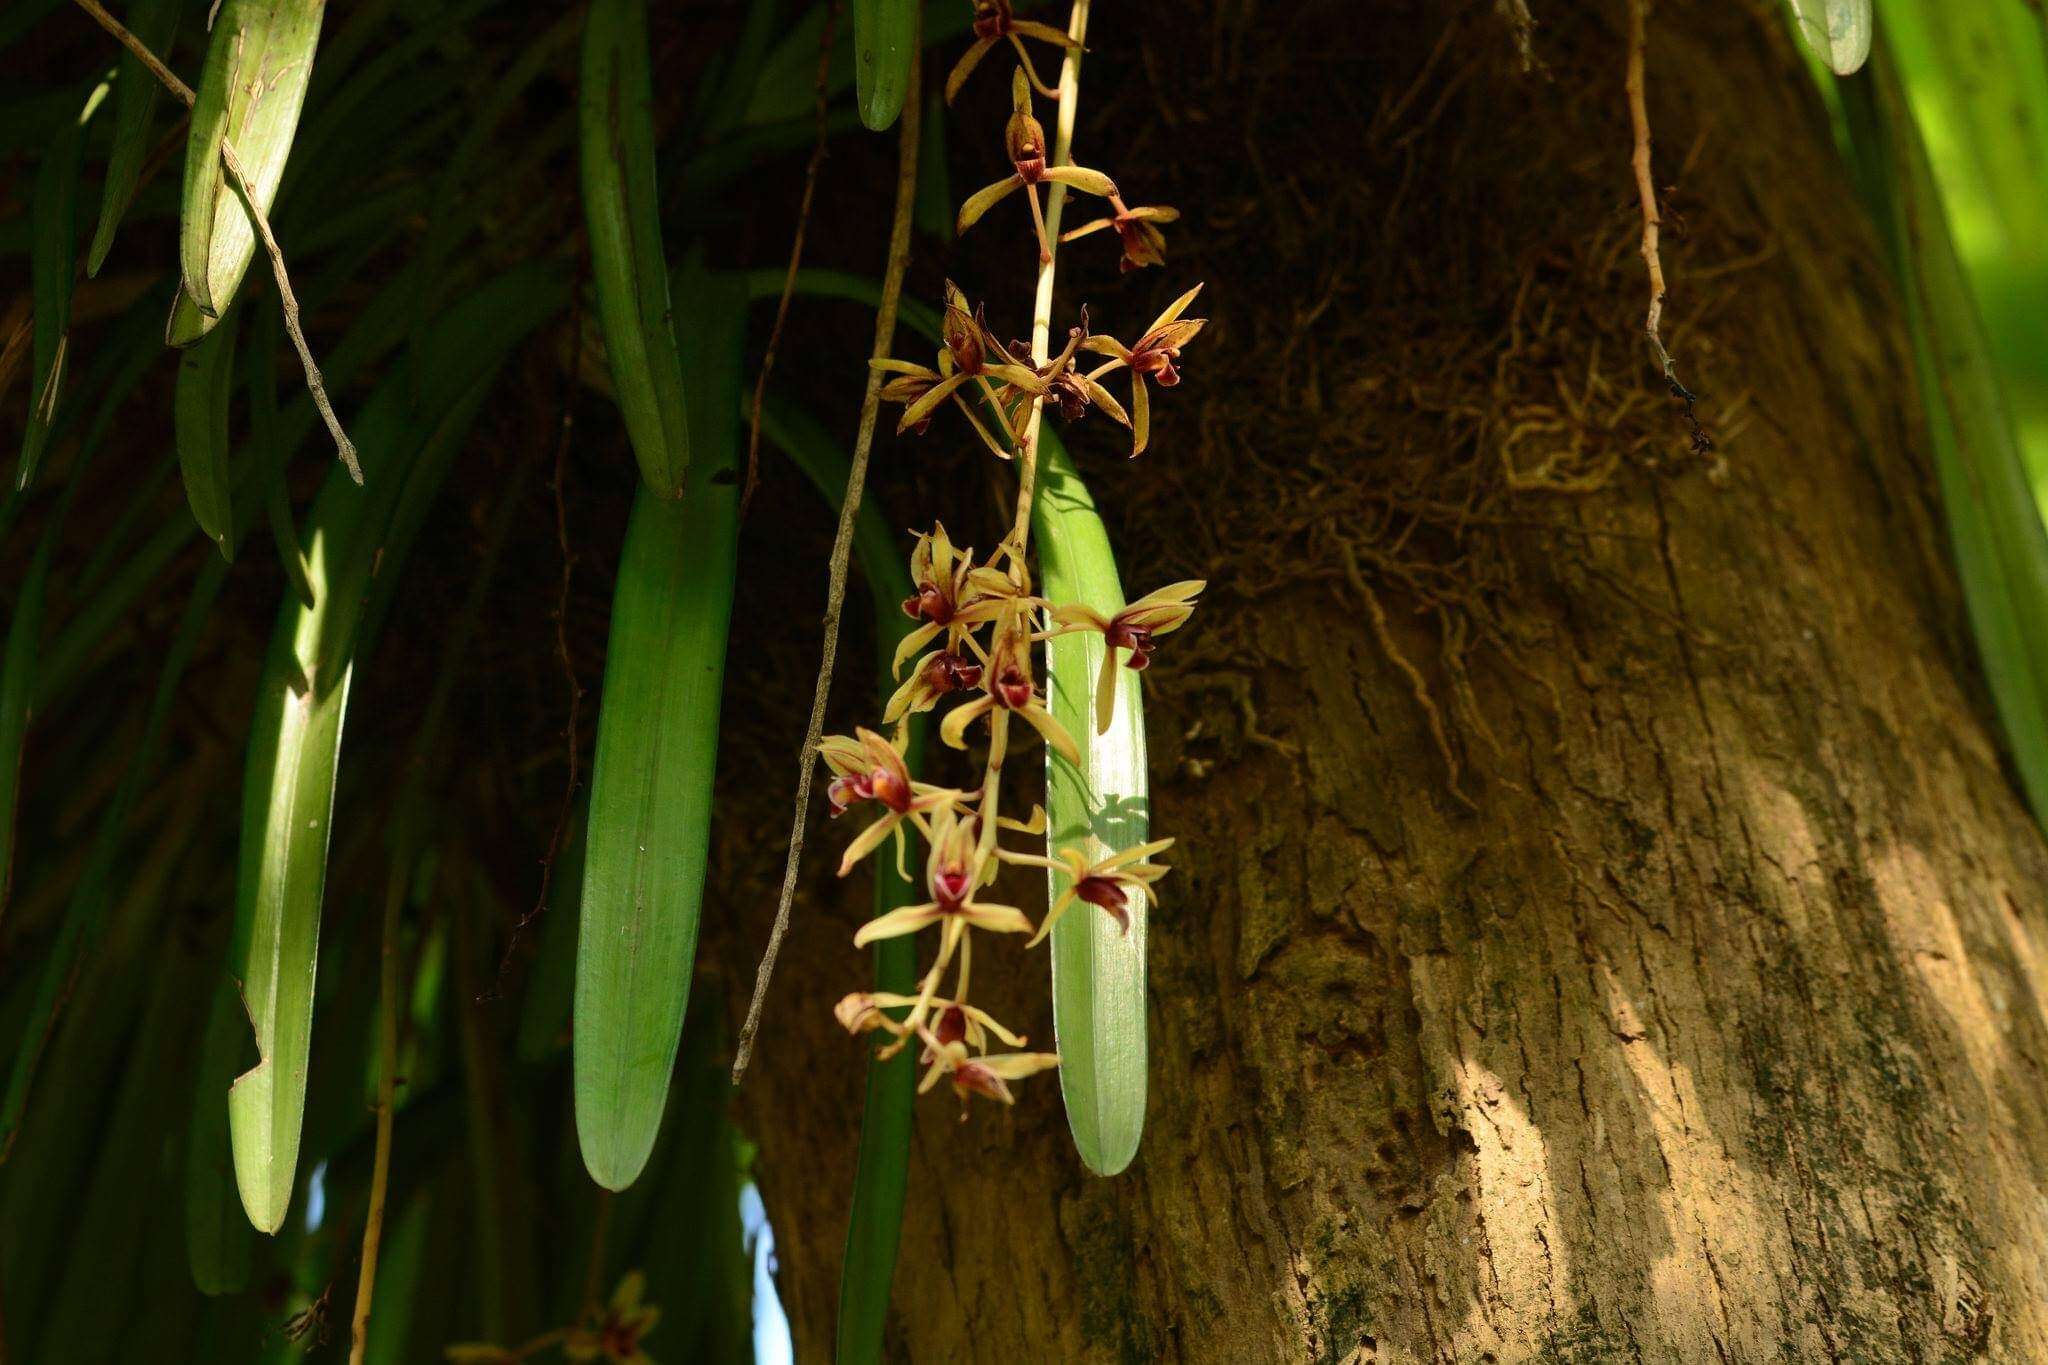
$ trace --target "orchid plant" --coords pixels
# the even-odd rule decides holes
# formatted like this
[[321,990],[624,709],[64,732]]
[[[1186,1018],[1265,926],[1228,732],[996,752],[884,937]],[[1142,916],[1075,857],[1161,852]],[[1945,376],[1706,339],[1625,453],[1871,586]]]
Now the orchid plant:
[[[860,927],[854,945],[937,929],[937,948],[914,993],[854,992],[839,1000],[834,1016],[853,1036],[881,1035],[880,1057],[919,1046],[926,1092],[945,1079],[965,1104],[974,1096],[1012,1104],[1010,1083],[1059,1065],[1056,1053],[1026,1051],[1028,1040],[970,1001],[971,972],[976,934],[1027,935],[1034,946],[1076,905],[1110,916],[1121,928],[1169,869],[1156,860],[1174,841],[1150,841],[1091,863],[1072,849],[1055,858],[1006,846],[1004,835],[1044,836],[1042,808],[1021,819],[1004,812],[1001,775],[1013,745],[1036,735],[1056,753],[1078,762],[1078,742],[1053,715],[1034,673],[1039,645],[1076,631],[1100,633],[1105,645],[1095,707],[1100,727],[1110,724],[1119,670],[1147,668],[1160,638],[1186,623],[1206,585],[1197,580],[1173,582],[1107,615],[1081,602],[1050,602],[1034,592],[1028,544],[1039,425],[1048,406],[1073,423],[1097,411],[1133,432],[1132,457],[1144,453],[1150,434],[1150,388],[1177,385],[1180,354],[1205,323],[1184,315],[1201,288],[1188,289],[1130,345],[1090,331],[1085,308],[1055,354],[1048,343],[1051,275],[1056,245],[1109,229],[1117,235],[1124,272],[1166,263],[1164,225],[1180,217],[1170,206],[1128,207],[1108,174],[1069,162],[1065,119],[1059,148],[1050,148],[1033,108],[1034,95],[1060,99],[1033,71],[1024,38],[1046,42],[1074,55],[1079,44],[1051,26],[1014,19],[1008,0],[977,0],[974,41],[946,83],[949,102],[982,59],[1006,40],[1018,53],[1003,144],[1012,173],[967,198],[956,224],[965,233],[1002,200],[1021,191],[1029,204],[1037,262],[1039,307],[1031,343],[999,341],[982,306],[948,281],[940,350],[932,366],[892,358],[872,363],[889,377],[881,396],[902,406],[897,433],[925,434],[944,407],[955,409],[984,446],[1018,473],[1014,527],[986,560],[957,545],[941,523],[917,537],[909,559],[914,593],[902,606],[913,622],[893,661],[900,684],[884,709],[883,732],[865,728],[821,742],[834,816],[862,807],[876,813],[845,850],[841,876],[888,843],[901,871],[910,830],[926,841],[925,901],[890,911]],[[960,787],[922,780],[905,763],[905,727],[910,716],[943,708],[939,734],[950,749],[980,754],[980,781]],[[1046,868],[1066,881],[1039,925],[1021,909],[984,898],[1004,864]],[[1039,186],[1062,186],[1105,199],[1110,215],[1056,237]],[[1120,369],[1131,375],[1128,409],[1101,382]],[[1084,369],[1088,354],[1108,359]]]

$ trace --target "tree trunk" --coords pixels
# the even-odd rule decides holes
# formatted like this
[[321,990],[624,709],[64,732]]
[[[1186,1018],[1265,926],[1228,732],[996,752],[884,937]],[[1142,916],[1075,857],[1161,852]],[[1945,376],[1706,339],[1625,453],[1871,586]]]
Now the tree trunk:
[[[1536,4],[1532,72],[1490,5],[1215,3],[1149,33],[1131,7],[1103,6],[1085,73],[1078,155],[1186,210],[1159,295],[1206,276],[1210,317],[1143,461],[1083,460],[1111,517],[1133,593],[1197,572],[1215,587],[1148,676],[1156,832],[1180,838],[1151,932],[1152,1096],[1140,1158],[1112,1181],[1083,1175],[1050,1079],[1024,1083],[1014,1112],[922,1102],[896,1289],[891,1354],[917,1361],[2048,1359],[2048,1033],[2043,843],[2004,766],[1943,545],[1897,308],[1774,6],[1664,5],[1651,18],[1648,80],[1672,291],[1666,334],[1717,448],[1703,454],[1645,358],[1620,4]],[[867,967],[847,944],[862,898],[830,887],[823,853],[744,1104],[802,1360],[828,1359],[860,1098],[856,1051],[826,1009]],[[1041,957],[1001,948],[981,971],[998,1013],[1051,1038]]]

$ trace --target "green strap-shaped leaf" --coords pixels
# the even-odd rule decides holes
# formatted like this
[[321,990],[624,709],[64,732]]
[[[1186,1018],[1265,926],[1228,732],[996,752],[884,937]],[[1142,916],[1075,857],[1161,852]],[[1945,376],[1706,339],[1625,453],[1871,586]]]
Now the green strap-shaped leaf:
[[226,574],[225,562],[210,560],[197,579],[176,636],[167,652],[140,741],[128,763],[114,797],[102,815],[85,872],[67,905],[62,926],[43,964],[27,1032],[10,1073],[4,1100],[0,1100],[0,1160],[20,1129],[43,1057],[43,1044],[53,1030],[73,987],[75,972],[99,952],[103,928],[118,891],[117,878],[133,871],[118,858],[136,800],[152,767],[176,699],[179,682]]
[[63,383],[69,342],[71,306],[76,263],[78,181],[85,129],[103,102],[110,86],[103,80],[90,89],[76,118],[66,121],[52,139],[41,161],[34,194],[31,275],[34,316],[29,411],[15,484],[17,490],[28,488],[47,442]]
[[284,172],[311,72],[325,6],[324,0],[226,0],[213,26],[188,134],[180,227],[180,263],[187,306],[175,312],[168,340],[174,345],[190,344],[211,327],[232,301],[257,246],[254,226],[223,164],[220,145],[224,138],[232,142],[260,210],[268,215]]
[[1856,72],[1869,56],[1872,38],[1872,0],[1789,0],[1797,24],[1806,41],[1837,75],[1846,76]]
[[2026,471],[2004,386],[1952,240],[1928,157],[1888,52],[1881,49],[1868,80],[1840,83],[1838,90],[1868,196],[1890,243],[1904,298],[1950,539],[1979,657],[2021,781],[2037,819],[2048,819],[2048,541]]
[[914,223],[918,231],[940,242],[950,242],[955,234],[957,201],[954,194],[947,150],[948,108],[941,94],[935,89],[927,99],[920,130],[919,165],[915,190]]
[[[0,1161],[10,1168],[0,1184],[0,1273],[11,1287],[9,1328],[34,1341],[34,1311],[51,1303],[48,1280],[62,1265],[55,1254],[78,1220],[78,1192],[89,1184],[98,1147],[90,1138],[102,1130],[112,1093],[106,1080],[119,1072],[131,1031],[162,965],[161,927],[175,878],[193,848],[193,831],[204,805],[188,782],[149,835],[123,841],[131,856],[119,859],[124,880],[119,901],[108,913],[108,930],[90,955],[75,958],[62,983],[73,1006],[59,1018],[39,996],[19,1045],[14,1078],[22,1078],[33,1054],[47,1051],[47,1070],[68,1082],[47,1087],[27,1112],[14,1107],[19,1092],[10,1087],[8,1127],[0,1135]],[[67,927],[78,919],[76,904],[67,911]]]
[[[49,649],[41,642],[48,578],[74,498],[87,481],[92,463],[115,425],[119,408],[140,382],[156,352],[147,330],[132,327],[104,351],[87,372],[86,381],[101,397],[82,436],[71,471],[13,603],[0,656],[0,916],[4,916],[12,887],[17,841],[16,816],[24,746],[30,719],[46,710]],[[19,1119],[35,1063],[33,1050],[18,1064],[0,1108],[0,1153],[4,1150]],[[50,955],[34,1018],[42,1022],[53,1019],[72,965],[60,949]],[[99,855],[89,862],[74,899],[74,906],[93,887],[107,885],[118,826],[110,831],[103,822]],[[76,934],[69,915],[60,940]]]
[[620,1191],[640,1176],[659,1130],[691,983],[708,844],[722,679],[735,569],[739,469],[737,424],[746,294],[740,281],[693,273],[684,294],[694,310],[685,331],[700,470],[676,503],[640,490],[633,509],[615,587],[591,788],[579,930],[572,1041],[577,1132],[586,1167],[600,1186]]
[[17,593],[5,635],[4,654],[0,654],[0,914],[4,914],[10,898],[15,867],[17,805],[21,778],[22,758],[30,716],[50,565],[58,536],[47,532],[39,545]]
[[573,1031],[577,1125],[584,1159],[593,1178],[608,1189],[625,1189],[641,1173],[659,1128],[692,975],[704,873],[736,535],[736,490],[700,479],[677,504],[640,490],[631,517],[614,594],[592,787],[578,948]]
[[[661,1305],[662,1358],[713,1365],[736,1365],[753,1361],[751,1315],[753,1270],[740,1219],[740,1189],[744,1173],[742,1145],[728,1114],[733,1094],[722,1003],[714,990],[690,1013],[677,1063],[671,1126],[648,1178],[625,1199],[612,1200],[613,1231],[622,1252],[613,1268],[644,1267],[649,1302]],[[641,1224],[628,1239],[620,1217],[641,1189],[647,1190]]]
[[[178,1100],[185,1096],[189,1059],[184,1049],[193,1030],[201,957],[195,945],[175,941],[158,944],[151,955],[149,1003],[129,1043],[111,1108],[104,1123],[57,1290],[44,1312],[38,1359],[88,1364],[115,1360],[126,1315],[108,1311],[109,1300],[132,1303],[143,1267],[141,1257],[147,1245],[137,1227],[159,1192],[166,1132]],[[73,1141],[90,1140],[91,1134],[74,1134]]]
[[180,355],[173,407],[175,443],[188,504],[202,532],[215,543],[223,558],[232,562],[234,551],[232,482],[229,467],[229,411],[234,379],[237,322],[232,311],[229,319]]
[[[292,1193],[304,1115],[322,893],[339,748],[352,669],[374,631],[378,594],[389,594],[416,531],[509,349],[563,305],[562,281],[552,271],[532,267],[507,276],[473,295],[445,319],[423,362],[388,378],[364,407],[358,424],[366,468],[379,466],[382,481],[359,489],[341,468],[331,472],[310,516],[307,570],[316,605],[288,601],[282,609],[256,699],[245,779],[236,936],[230,959],[254,1030],[259,1061],[234,1082],[227,1097],[237,1183],[252,1225],[272,1233],[282,1226]],[[410,411],[416,393],[424,422]]]
[[431,1191],[422,1191],[396,1210],[388,1209],[375,1302],[375,1312],[369,1320],[365,1360],[397,1362],[415,1357],[406,1354],[415,1305],[423,1296],[437,1293],[438,1277],[429,1274],[426,1263],[433,1206]]
[[[1051,934],[1053,1008],[1061,1087],[1074,1142],[1089,1171],[1114,1176],[1130,1163],[1139,1145],[1145,1116],[1147,1072],[1145,948],[1151,904],[1133,888],[1128,932],[1106,914],[1068,913]],[[1047,642],[1049,708],[1080,746],[1082,762],[1077,766],[1047,750],[1047,854],[1077,849],[1092,863],[1148,839],[1149,789],[1141,686],[1135,671],[1119,669],[1114,715],[1106,731],[1098,734],[1094,694],[1105,645],[1101,634],[1084,631]],[[1126,605],[1108,536],[1091,498],[1056,436],[1041,427],[1038,484],[1033,519],[1043,592],[1053,602],[1081,602],[1108,616]],[[1063,888],[1063,874],[1049,874],[1053,895]]]
[[[332,677],[319,671],[316,658],[324,642],[343,629],[331,580],[350,566],[338,550],[361,537],[343,534],[341,509],[323,495],[308,565],[316,606],[288,605],[278,625],[257,697],[245,782],[235,951],[230,957],[255,1034],[259,1062],[230,1085],[228,1109],[236,1178],[245,1212],[256,1229],[273,1234],[283,1226],[295,1175],[306,1088],[319,928],[336,770],[353,659],[349,657]],[[373,439],[391,441],[390,418],[376,423],[367,409],[358,429],[366,455]]]
[[917,40],[918,0],[853,0],[856,102],[864,125],[875,132],[889,128],[899,115],[908,89],[912,52]]
[[306,570],[304,549],[300,540],[287,477],[286,438],[277,402],[277,351],[282,335],[281,313],[276,309],[262,310],[249,360],[249,430],[251,450],[262,472],[265,516],[271,530],[274,547],[291,589],[302,606],[311,607],[315,601]]
[[220,1100],[236,1075],[248,1034],[236,984],[223,978],[216,987],[201,1042],[187,1130],[184,1203],[186,1252],[194,1285],[208,1296],[238,1293],[247,1286],[255,1238],[247,1219],[237,1214],[226,1106]]
[[[124,558],[115,576],[76,608],[72,618],[45,652],[45,666],[38,669],[37,706],[48,709],[67,697],[110,632],[118,630],[145,591],[158,584],[166,567],[189,543],[190,527],[181,516],[168,521],[143,545]],[[394,280],[371,300],[335,347],[326,370],[330,390],[338,392],[404,337],[404,320],[411,299],[403,280]],[[302,393],[284,409],[276,441],[258,445],[258,459],[241,462],[237,497],[248,497],[251,477],[267,476],[271,463],[288,460],[318,423],[311,398]],[[142,336],[151,355],[161,345],[153,326]],[[239,515],[236,523],[238,536],[251,519]],[[112,414],[112,405],[99,405],[99,413]]]
[[[150,147],[151,119],[160,91],[160,84],[135,56],[123,50],[116,77],[113,140],[102,188],[100,216],[87,258],[86,275],[97,276],[133,196]],[[182,7],[180,0],[136,0],[126,14],[126,25],[153,53],[167,53],[175,36]]]
[[582,188],[598,314],[616,396],[644,481],[659,498],[680,497],[690,461],[690,438],[680,357],[671,317],[670,284],[662,247],[645,0],[592,0],[584,33],[580,90]]
[[[907,1049],[887,1061],[869,1060],[857,1166],[843,1259],[835,1359],[842,1365],[862,1365],[880,1361],[907,1186],[916,1079],[915,1059]],[[912,625],[899,604],[914,595],[901,548],[870,495],[858,512],[854,547],[874,605],[881,704],[892,693],[895,647]],[[823,427],[804,411],[773,400],[763,406],[762,425],[766,437],[786,453],[835,509],[843,496],[849,465]],[[900,935],[874,944],[875,990],[907,995],[916,989],[916,939]],[[866,862],[874,875],[874,917],[920,900],[916,883],[898,874],[893,858],[877,857]],[[905,759],[913,773],[920,770],[928,718],[917,714],[905,736]]]
[[[827,5],[812,5],[795,22],[784,25],[781,37],[763,58],[741,121],[750,126],[800,120],[809,129],[818,51]],[[927,51],[949,43],[967,33],[976,14],[973,6],[960,0],[923,0],[922,45]],[[856,83],[855,39],[844,24],[839,26],[828,70],[827,95],[834,98]]]

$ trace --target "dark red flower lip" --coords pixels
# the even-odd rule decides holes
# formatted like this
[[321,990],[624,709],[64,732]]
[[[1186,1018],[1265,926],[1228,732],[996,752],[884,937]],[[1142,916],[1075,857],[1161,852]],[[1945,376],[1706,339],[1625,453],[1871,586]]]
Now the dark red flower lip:
[[950,911],[956,909],[965,902],[972,888],[972,877],[965,868],[950,868],[934,875],[932,879],[932,891],[941,907]]
[[1075,888],[1076,895],[1081,899],[1102,909],[1113,917],[1126,932],[1129,926],[1128,893],[1115,881],[1109,877],[1089,876],[1081,879]]
[[1028,707],[1033,699],[1034,690],[1031,681],[1018,670],[1009,668],[996,682],[992,690],[995,699],[1009,709],[1020,710]]

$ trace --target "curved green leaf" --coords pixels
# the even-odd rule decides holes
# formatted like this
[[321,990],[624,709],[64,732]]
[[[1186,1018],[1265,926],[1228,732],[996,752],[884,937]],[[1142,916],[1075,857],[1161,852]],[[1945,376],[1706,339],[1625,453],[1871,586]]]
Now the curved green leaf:
[[187,345],[209,330],[233,299],[257,247],[254,225],[223,165],[220,143],[231,141],[260,210],[269,213],[293,142],[325,11],[325,0],[226,0],[212,30],[187,139],[180,235],[180,263],[187,306],[175,311],[169,338],[172,345]]
[[[1105,914],[1068,914],[1055,925],[1051,938],[1054,1020],[1062,1092],[1075,1145],[1089,1171],[1114,1176],[1128,1165],[1140,1144],[1145,1114],[1147,1071],[1145,949],[1150,907],[1134,889],[1128,933]],[[1106,732],[1098,734],[1093,691],[1105,648],[1102,635],[1084,631],[1047,642],[1049,707],[1081,747],[1083,761],[1077,766],[1047,750],[1047,854],[1079,849],[1091,863],[1147,840],[1149,793],[1140,675],[1121,668],[1113,718]],[[1108,537],[1090,495],[1056,436],[1041,428],[1038,495],[1032,511],[1043,593],[1054,602],[1078,601],[1109,615],[1126,605]],[[1056,895],[1059,874],[1049,874]]]
[[35,685],[36,662],[39,655],[47,582],[58,535],[45,533],[17,593],[5,637],[4,654],[0,654],[0,914],[9,904],[15,866],[17,805],[20,787],[22,759]]
[[577,962],[573,1040],[577,1126],[586,1165],[601,1186],[622,1190],[640,1175],[659,1128],[692,974],[705,867],[736,532],[736,489],[700,479],[678,504],[641,490],[636,499],[615,590],[593,776]]
[[656,495],[671,500],[681,495],[691,456],[681,360],[671,319],[670,280],[662,249],[659,197],[656,182],[651,76],[645,0],[592,0],[584,34],[579,94],[582,184],[598,316],[618,402],[645,482]]
[[908,89],[912,54],[917,41],[918,0],[853,0],[856,102],[864,125],[875,132],[889,128],[899,115]]
[[231,317],[180,355],[173,407],[174,437],[187,501],[201,530],[216,545],[224,559],[232,562],[234,550],[232,484],[229,467],[229,412],[233,386],[237,323]]
[[311,607],[315,600],[307,575],[303,545],[299,537],[287,476],[286,439],[277,402],[277,351],[282,335],[281,312],[263,309],[250,359],[249,439],[256,463],[263,473],[265,514],[278,558],[294,595],[303,606]]
[[[149,148],[151,117],[160,92],[159,82],[136,57],[124,51],[119,61],[116,78],[113,140],[104,178],[100,214],[87,259],[86,275],[97,276],[133,197]],[[126,15],[126,27],[154,53],[168,53],[178,26],[181,7],[180,0],[136,0]]]
[[126,1315],[108,1310],[108,1304],[133,1302],[147,1244],[137,1225],[155,1202],[170,1114],[188,1078],[185,1042],[191,1031],[201,957],[195,944],[174,941],[156,945],[150,956],[148,1004],[129,1044],[82,1203],[77,1210],[64,1273],[43,1316],[40,1359],[89,1365],[116,1359]]
[[31,273],[34,316],[29,413],[16,478],[16,490],[28,487],[48,439],[63,384],[70,336],[70,319],[76,263],[78,181],[86,127],[103,102],[110,85],[104,79],[91,87],[76,118],[67,120],[51,140],[41,162],[34,193]]
[[[753,1270],[740,1217],[740,1193],[746,1162],[745,1144],[728,1116],[733,1094],[721,1003],[714,988],[690,1013],[677,1063],[671,1125],[648,1181],[641,1229],[620,1240],[624,1264],[644,1267],[650,1302],[660,1303],[663,1358],[713,1365],[739,1365],[754,1362],[751,1319]],[[613,1233],[624,1233],[620,1218],[627,1201],[613,1200]]]
[[[473,295],[445,319],[423,363],[389,377],[364,407],[359,423],[366,466],[381,466],[382,480],[359,488],[340,467],[330,473],[309,519],[307,570],[316,605],[288,601],[282,608],[256,701],[245,780],[236,934],[230,958],[255,1034],[259,1061],[230,1087],[228,1101],[237,1183],[251,1223],[269,1233],[282,1227],[292,1192],[304,1115],[320,917],[334,786],[350,679],[410,544],[498,369],[514,345],[564,304],[562,281],[551,269],[518,270]],[[408,410],[415,393],[431,427]]]
[[743,289],[737,280],[696,276],[684,296],[703,311],[685,332],[703,476],[692,480],[678,503],[656,497],[643,487],[636,498],[615,586],[590,797],[576,969],[572,1045],[577,1132],[586,1167],[600,1186],[622,1190],[640,1176],[659,1130],[690,989],[708,843],[724,661],[735,571],[738,489],[737,411],[745,317]]
[[1900,284],[1929,425],[1930,445],[1974,641],[2021,783],[2038,821],[2048,817],[2048,541],[2029,480],[2004,385],[1953,241],[1929,158],[1888,52],[1881,52],[1869,79],[1837,85],[1876,217],[1887,234]]
[[1806,41],[1837,75],[1847,76],[1860,69],[1869,55],[1872,39],[1872,0],[1789,0],[1797,24]]
[[227,1110],[220,1100],[238,1072],[246,1036],[238,993],[233,982],[223,978],[216,987],[201,1041],[187,1129],[184,1202],[186,1252],[193,1282],[202,1293],[211,1296],[240,1292],[248,1282],[255,1240],[247,1219],[237,1216]]

